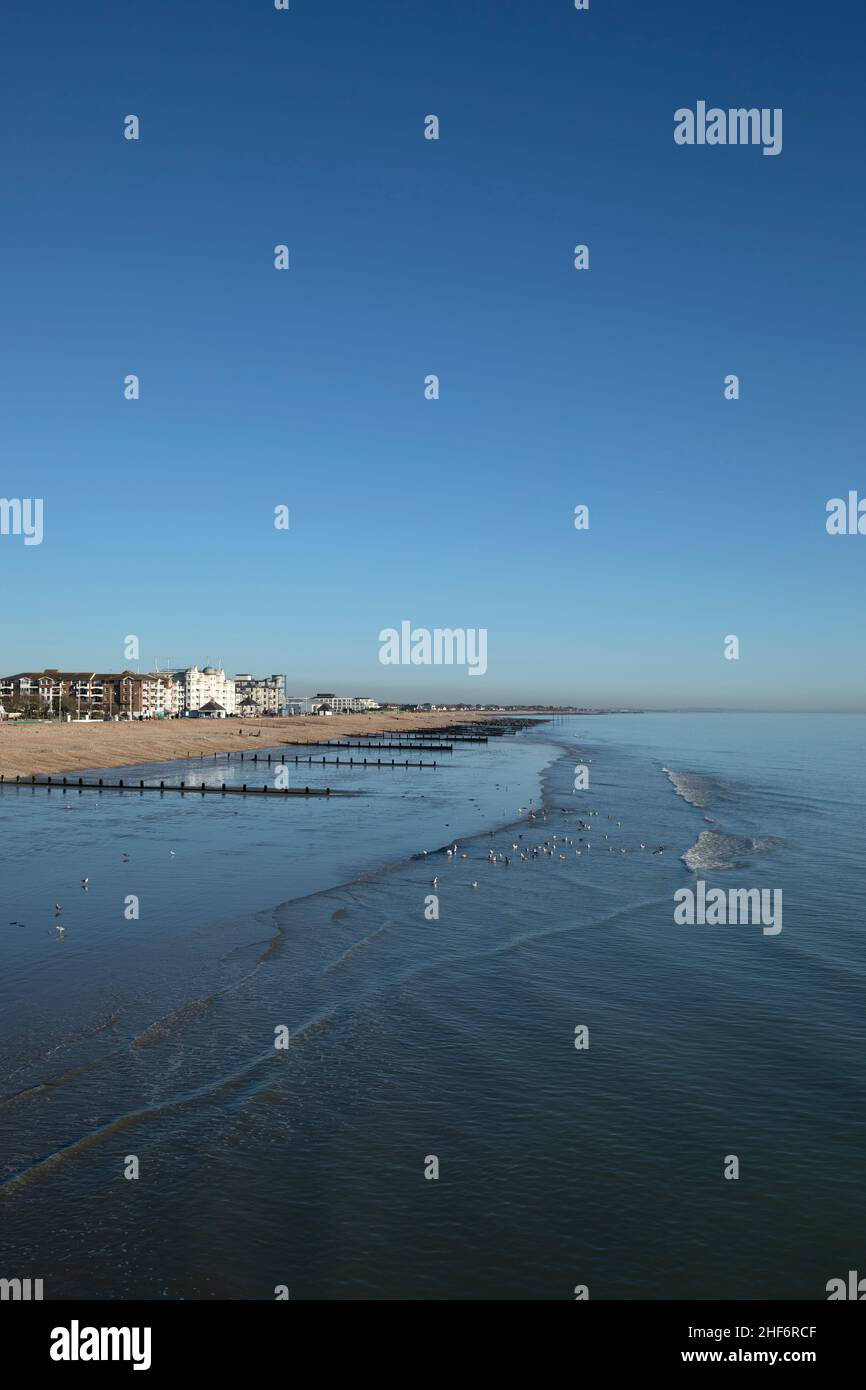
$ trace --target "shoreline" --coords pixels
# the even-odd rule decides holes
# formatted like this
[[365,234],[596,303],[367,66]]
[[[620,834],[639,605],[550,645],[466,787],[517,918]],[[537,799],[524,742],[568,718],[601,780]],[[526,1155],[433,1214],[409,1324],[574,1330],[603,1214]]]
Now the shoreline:
[[521,716],[493,711],[410,712],[406,711],[360,715],[268,717],[253,719],[98,722],[59,724],[0,724],[0,772],[6,779],[127,767],[141,764],[177,761],[243,749],[246,739],[256,740],[260,748],[272,748],[288,741],[313,745],[335,738],[381,734],[392,728],[404,733],[427,732],[471,724],[513,724]]

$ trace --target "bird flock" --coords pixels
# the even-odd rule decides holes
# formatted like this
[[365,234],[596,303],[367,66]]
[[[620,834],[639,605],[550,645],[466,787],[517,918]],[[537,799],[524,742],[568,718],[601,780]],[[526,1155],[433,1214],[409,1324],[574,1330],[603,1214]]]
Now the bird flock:
[[[486,861],[489,865],[510,866],[513,862],[524,863],[546,859],[561,863],[593,853],[593,842],[588,838],[589,834],[595,834],[595,853],[625,855],[634,851],[635,847],[611,845],[609,832],[594,831],[591,820],[600,816],[599,810],[591,810],[578,817],[573,834],[554,833],[535,843],[528,843],[521,831],[510,843],[512,853],[492,847],[487,850]],[[469,858],[455,842],[444,851],[448,860]],[[660,844],[652,849],[647,842],[639,841],[636,850],[662,856],[666,848]],[[529,822],[547,823],[548,811],[542,807],[539,811],[529,810]],[[624,822],[609,814],[606,819],[617,829],[621,829]],[[438,874],[430,882],[435,889],[439,883]],[[470,886],[473,890],[478,888],[478,880],[472,880]],[[493,838],[496,832],[491,830],[488,835]],[[566,808],[562,814],[571,814]]]

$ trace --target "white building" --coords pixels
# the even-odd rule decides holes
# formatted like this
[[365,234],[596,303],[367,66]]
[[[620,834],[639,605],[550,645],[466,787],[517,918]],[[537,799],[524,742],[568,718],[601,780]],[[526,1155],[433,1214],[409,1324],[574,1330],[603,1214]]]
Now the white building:
[[378,702],[366,697],[342,697],[329,693],[319,693],[309,701],[309,712],[315,714],[327,709],[333,713],[364,713],[380,709]]
[[226,676],[224,669],[210,666],[200,669],[196,665],[171,672],[178,689],[177,696],[178,712],[182,714],[200,710],[203,706],[212,702],[222,707],[227,714],[234,714],[236,708],[234,679]]

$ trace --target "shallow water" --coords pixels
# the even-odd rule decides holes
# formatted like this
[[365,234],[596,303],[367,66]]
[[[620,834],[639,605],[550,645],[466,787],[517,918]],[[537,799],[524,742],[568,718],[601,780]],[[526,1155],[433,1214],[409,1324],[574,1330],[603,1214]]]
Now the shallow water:
[[[44,1278],[46,1297],[269,1297],[283,1283],[295,1298],[569,1298],[579,1282],[595,1297],[823,1298],[825,1281],[862,1262],[864,1140],[863,749],[865,721],[856,716],[641,716],[561,719],[486,745],[465,745],[434,771],[320,769],[319,781],[366,792],[358,799],[280,802],[4,791],[0,797],[5,896],[0,993],[0,1164],[3,1274]],[[785,929],[775,938],[755,926],[675,926],[672,894],[701,875],[712,885],[782,888]],[[177,777],[252,780],[247,771],[184,764]],[[588,765],[590,788],[574,791],[575,763]],[[739,1181],[722,1178],[727,1154],[740,1157]],[[139,896],[140,920],[123,918],[127,895]],[[589,1050],[573,1047],[578,1025],[589,1027]],[[138,1181],[122,1177],[128,1155],[140,1162]],[[275,1028],[289,1029],[288,1050],[274,1049]],[[423,1177],[431,1155],[441,1164],[438,1182]],[[54,929],[54,901],[62,903],[63,938]],[[439,919],[424,914],[435,892]]]

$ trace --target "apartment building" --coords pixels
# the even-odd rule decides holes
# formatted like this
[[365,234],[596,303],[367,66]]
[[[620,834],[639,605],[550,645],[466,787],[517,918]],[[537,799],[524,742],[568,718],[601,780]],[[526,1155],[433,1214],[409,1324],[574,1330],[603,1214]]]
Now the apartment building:
[[168,673],[154,672],[140,677],[139,705],[141,714],[145,717],[173,717],[179,715],[179,684]]
[[0,701],[5,707],[39,715],[50,713],[95,718],[119,716],[144,717],[161,717],[176,713],[176,693],[174,680],[161,673],[142,675],[128,670],[117,673],[71,672],[47,667],[43,672],[23,672],[0,679]]
[[231,677],[227,677],[223,668],[208,666],[201,669],[194,665],[187,668],[173,670],[164,674],[172,676],[179,689],[176,694],[177,712],[183,714],[200,711],[204,705],[213,703],[221,706],[227,714],[234,714],[236,710],[235,683]]
[[70,681],[81,682],[89,692],[98,681],[100,702],[102,698],[102,678],[92,674],[88,676],[77,673],[65,673],[53,668],[48,668],[42,672],[23,672],[0,678],[0,700],[6,708],[21,708],[41,714],[52,708],[58,713],[62,697],[68,698]]
[[273,674],[267,677],[255,678],[248,673],[241,673],[234,676],[236,713],[251,715],[279,715],[283,713],[286,703],[286,679],[284,674]]

